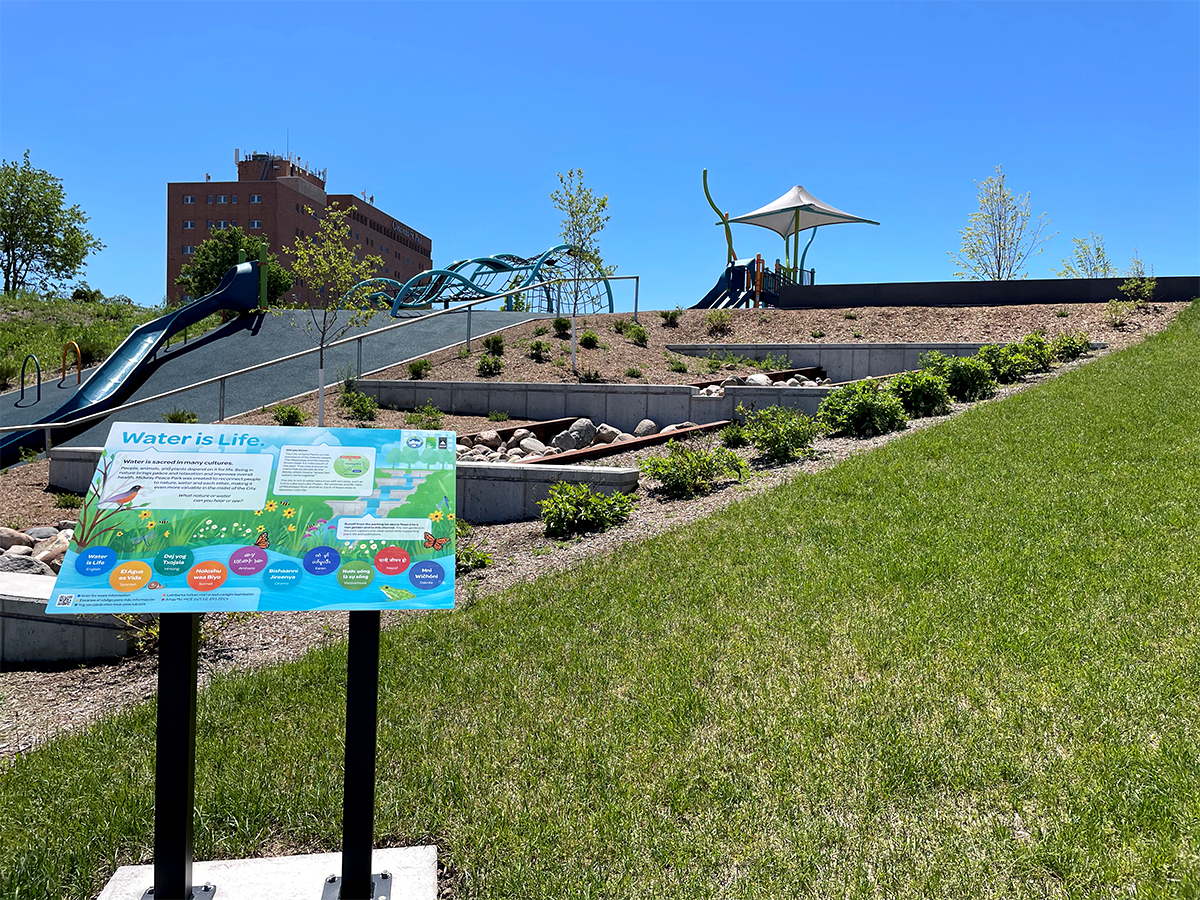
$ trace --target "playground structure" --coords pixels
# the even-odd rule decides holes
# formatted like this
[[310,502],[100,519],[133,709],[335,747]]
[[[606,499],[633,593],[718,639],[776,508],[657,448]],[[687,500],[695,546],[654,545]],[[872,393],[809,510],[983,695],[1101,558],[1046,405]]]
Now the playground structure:
[[529,290],[507,296],[505,310],[521,309],[535,312],[583,314],[615,311],[612,290],[608,279],[590,259],[571,245],[559,244],[532,258],[501,254],[458,261],[443,269],[434,269],[417,274],[404,283],[386,278],[369,279],[356,286],[353,291],[369,290],[371,300],[390,307],[393,318],[405,310],[426,309],[439,302],[445,304],[484,299],[529,286]]
[[[878,225],[875,221],[852,215],[822,202],[800,185],[796,185],[776,200],[751,212],[732,218],[715,204],[710,193],[705,169],[702,177],[706,199],[719,218],[718,225],[723,226],[727,245],[726,269],[717,283],[693,308],[732,308],[743,306],[779,305],[781,289],[791,286],[815,285],[815,269],[804,269],[807,254],[820,226],[856,223]],[[781,235],[784,241],[785,257],[783,262],[776,258],[773,270],[767,267],[760,253],[754,259],[738,259],[733,244],[731,224],[748,224],[767,228]],[[799,233],[806,230],[812,231],[801,255],[799,248]]]

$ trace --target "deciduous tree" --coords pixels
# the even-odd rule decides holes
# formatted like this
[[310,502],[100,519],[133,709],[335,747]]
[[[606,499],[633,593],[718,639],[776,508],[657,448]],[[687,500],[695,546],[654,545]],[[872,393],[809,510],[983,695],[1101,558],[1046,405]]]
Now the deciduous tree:
[[1062,268],[1056,271],[1052,269],[1052,273],[1061,278],[1094,278],[1115,277],[1118,273],[1107,256],[1102,236],[1089,231],[1089,238],[1071,238],[1074,246],[1072,259],[1062,259]]
[[[266,235],[248,235],[239,227],[233,226],[211,232],[211,236],[197,246],[190,262],[184,265],[175,283],[194,297],[201,297],[213,291],[220,283],[229,268],[238,263],[239,251],[244,250],[248,260],[258,259],[260,243],[269,242]],[[292,287],[294,278],[283,266],[275,254],[268,254],[267,291],[267,303],[273,303]]]
[[572,325],[572,369],[576,371],[575,317],[578,313],[581,294],[587,290],[579,279],[594,276],[609,276],[615,274],[616,266],[606,266],[599,251],[598,236],[605,228],[611,216],[607,214],[609,195],[599,197],[583,183],[584,171],[580,168],[557,173],[561,188],[552,192],[550,197],[556,209],[564,214],[560,233],[562,240],[574,249],[561,268],[564,275],[575,280],[569,283],[563,295],[570,298]]
[[77,204],[68,207],[61,180],[46,171],[32,167],[27,149],[21,162],[0,160],[0,258],[3,268],[3,291],[9,293],[24,288],[50,289],[74,277],[82,269],[89,254],[103,249],[104,245],[83,227],[90,219]]
[[1027,277],[1026,266],[1030,258],[1042,253],[1042,246],[1053,234],[1042,236],[1044,230],[1050,223],[1045,212],[1033,219],[1030,208],[1029,193],[1014,196],[1006,185],[1006,178],[1001,165],[996,165],[995,175],[976,183],[980,210],[970,215],[967,228],[961,231],[962,243],[959,253],[947,253],[960,268],[953,274],[958,278],[974,280],[1009,280]]

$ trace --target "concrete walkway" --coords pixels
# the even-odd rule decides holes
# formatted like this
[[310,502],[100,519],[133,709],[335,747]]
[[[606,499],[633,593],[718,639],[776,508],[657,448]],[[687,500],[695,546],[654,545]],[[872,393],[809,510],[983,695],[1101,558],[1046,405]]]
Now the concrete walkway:
[[[284,317],[265,316],[241,320],[184,344],[175,344],[150,367],[149,375],[129,399],[146,397],[314,347],[315,343],[303,327],[310,314],[297,310]],[[466,335],[466,310],[422,321],[426,316],[417,314],[414,324],[363,341],[363,371],[368,372],[460,342]],[[226,381],[225,414],[227,418],[317,388],[317,354],[306,357]],[[192,410],[203,423],[217,420],[220,387],[216,384],[148,404],[100,421],[81,434],[62,442],[69,446],[101,446],[113,420],[159,421],[162,414],[175,408]],[[43,383],[41,402],[33,403],[37,390],[26,388],[26,403],[18,407],[19,390],[0,395],[0,425],[28,424],[53,412],[77,390],[73,374],[61,388],[55,382]],[[474,337],[537,317],[537,314],[477,310],[472,313],[472,333]],[[325,363],[326,382],[337,381],[341,372],[356,364],[356,345],[352,344],[327,352]],[[348,338],[401,321],[381,312],[365,326],[346,332]]]

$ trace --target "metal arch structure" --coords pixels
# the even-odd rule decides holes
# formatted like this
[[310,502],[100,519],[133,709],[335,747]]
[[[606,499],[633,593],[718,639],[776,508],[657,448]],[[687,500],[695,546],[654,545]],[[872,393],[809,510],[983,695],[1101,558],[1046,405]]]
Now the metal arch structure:
[[521,298],[533,312],[584,314],[615,311],[611,284],[597,268],[571,245],[560,244],[533,258],[502,254],[457,261],[447,267],[418,273],[403,284],[387,277],[370,279],[355,286],[350,293],[370,291],[369,300],[389,306],[393,317],[398,317],[402,311],[429,307],[438,302],[447,303],[482,299],[533,284],[528,292],[506,297],[505,309],[513,309],[514,299]]

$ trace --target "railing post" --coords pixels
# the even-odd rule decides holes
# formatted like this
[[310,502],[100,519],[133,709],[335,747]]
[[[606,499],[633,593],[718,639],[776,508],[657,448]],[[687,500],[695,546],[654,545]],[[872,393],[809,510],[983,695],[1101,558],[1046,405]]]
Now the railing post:
[[225,395],[225,387],[226,381],[223,377],[219,383],[218,422],[224,422]]
[[468,305],[466,313],[466,329],[467,333],[466,340],[466,348],[469,353],[471,348],[472,326],[472,319],[471,319],[473,307]]
[[635,295],[633,319],[636,324],[638,321],[638,306],[639,300],[640,276],[635,276]]
[[52,430],[48,427],[44,429],[45,443],[45,450],[48,455],[51,449],[52,443],[52,437],[51,439]]
[[360,378],[363,373],[363,361],[362,357],[363,347],[363,340],[360,336],[357,341],[357,373]]

